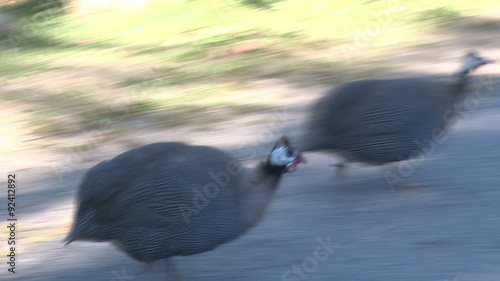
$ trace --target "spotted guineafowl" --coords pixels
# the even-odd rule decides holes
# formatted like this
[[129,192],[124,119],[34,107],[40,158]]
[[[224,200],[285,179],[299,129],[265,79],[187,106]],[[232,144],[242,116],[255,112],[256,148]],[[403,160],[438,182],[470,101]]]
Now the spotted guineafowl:
[[79,188],[77,199],[78,206],[73,227],[66,240],[67,244],[77,240],[102,241],[110,241],[120,249],[137,260],[149,263],[174,256],[186,256],[205,252],[240,236],[259,221],[275,192],[283,173],[294,171],[303,158],[284,136],[276,144],[266,160],[253,169],[244,168],[239,162],[218,149],[204,146],[192,146],[176,142],[155,143],[137,148],[121,154],[110,160],[99,163],[87,172]]
[[[347,83],[330,90],[315,103],[305,126],[305,131],[298,140],[297,147],[303,152],[308,151],[327,150],[338,154],[347,162],[362,162],[377,165],[409,159],[421,155],[423,144],[436,138],[436,134],[444,133],[447,126],[454,117],[454,106],[462,100],[466,91],[469,73],[473,70],[492,61],[480,57],[473,53],[468,53],[464,58],[460,69],[452,78],[452,82],[440,82],[425,78],[406,78],[386,80],[364,80]],[[391,188],[404,182],[400,177],[396,182],[388,182]],[[338,171],[338,175],[345,165],[341,163]]]

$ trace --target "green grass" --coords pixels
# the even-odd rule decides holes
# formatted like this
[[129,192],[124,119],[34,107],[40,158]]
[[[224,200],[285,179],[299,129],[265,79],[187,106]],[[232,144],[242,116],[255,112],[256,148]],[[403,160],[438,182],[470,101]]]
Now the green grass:
[[[66,133],[95,128],[107,119],[116,122],[149,114],[154,123],[169,126],[194,123],[203,124],[229,119],[242,115],[271,108],[276,97],[269,97],[269,102],[239,95],[253,81],[272,78],[301,85],[334,84],[369,77],[377,77],[387,66],[378,67],[370,63],[401,47],[419,43],[418,35],[443,26],[460,23],[471,17],[480,17],[500,8],[500,3],[494,0],[460,1],[361,0],[347,1],[301,1],[297,0],[267,1],[264,9],[245,4],[252,1],[171,0],[155,1],[141,9],[105,11],[85,15],[61,14],[59,10],[54,10],[41,20],[33,15],[41,10],[11,9],[11,15],[16,18],[17,30],[1,39],[0,70],[3,77],[12,83],[22,83],[44,78],[52,90],[24,89],[35,93],[33,98],[11,92],[1,98],[0,103],[15,102],[27,105],[30,117],[27,123],[36,134],[46,135]],[[87,85],[71,87],[61,82],[62,76],[82,70],[111,82],[97,85],[91,77]],[[477,24],[483,28],[498,27],[498,21],[490,21]],[[356,37],[363,33],[366,41],[356,46]]]

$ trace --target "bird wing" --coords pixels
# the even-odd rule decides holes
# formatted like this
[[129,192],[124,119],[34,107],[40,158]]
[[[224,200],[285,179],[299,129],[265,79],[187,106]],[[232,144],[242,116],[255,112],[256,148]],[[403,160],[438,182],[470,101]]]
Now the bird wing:
[[351,122],[359,110],[360,104],[361,106],[366,99],[366,97],[372,94],[371,89],[378,84],[378,80],[362,80],[341,85],[329,91],[318,101],[313,109],[311,124],[311,127],[321,126],[330,134],[336,135],[352,127]]
[[[162,150],[157,152],[146,160],[130,164],[136,168],[128,175],[122,174],[125,178],[119,182],[120,186],[115,188],[115,194],[103,204],[99,204],[99,214],[97,218],[100,223],[107,223],[122,227],[171,227],[188,224],[207,216],[211,216],[210,212],[216,213],[225,208],[223,205],[236,204],[236,193],[234,188],[239,182],[237,175],[231,175],[226,172],[227,165],[232,159],[224,153],[213,148],[188,146],[180,150],[165,146]],[[217,179],[221,172],[229,176],[228,185],[219,184]],[[130,159],[119,159],[125,161]],[[226,182],[225,178],[221,181]]]
[[437,128],[444,124],[441,104],[436,99],[432,85],[421,79],[395,79],[393,80],[367,80],[349,83],[338,89],[325,98],[322,105],[318,105],[318,112],[322,112],[321,117],[323,132],[330,149],[335,150],[355,152],[358,156],[364,156],[366,161],[381,162],[397,161],[399,157],[406,158],[415,148],[417,139],[430,139],[433,128]]

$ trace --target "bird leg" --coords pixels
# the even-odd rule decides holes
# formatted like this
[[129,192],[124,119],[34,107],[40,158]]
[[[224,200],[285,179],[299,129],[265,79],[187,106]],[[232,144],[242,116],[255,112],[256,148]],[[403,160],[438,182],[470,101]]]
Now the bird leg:
[[337,163],[337,164],[330,165],[338,168],[337,169],[335,173],[334,178],[337,180],[344,176],[344,170],[346,165],[343,163]]
[[182,279],[177,268],[173,259],[171,258],[165,258],[163,262],[163,270],[165,273],[166,281],[182,281]]
[[149,262],[140,267],[143,268],[136,272],[136,276],[140,276],[140,280],[149,280],[153,281],[153,280],[157,281],[161,280],[172,281],[183,281],[179,273],[172,258],[168,258],[160,260],[153,262]]
[[337,167],[335,171],[333,176],[334,180],[338,183],[339,186],[343,188],[347,187],[346,176],[345,177],[346,172],[345,172],[347,165],[343,163],[336,163],[338,164],[334,164],[330,165],[333,167]]

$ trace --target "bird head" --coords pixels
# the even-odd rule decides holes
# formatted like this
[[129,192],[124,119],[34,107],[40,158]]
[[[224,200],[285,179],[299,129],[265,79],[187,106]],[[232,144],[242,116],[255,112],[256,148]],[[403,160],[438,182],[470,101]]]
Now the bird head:
[[268,165],[280,169],[284,173],[286,172],[291,173],[295,171],[300,163],[305,161],[305,159],[299,151],[295,148],[290,145],[290,140],[284,136],[278,140],[274,146],[267,160]]
[[474,70],[475,70],[480,67],[487,64],[494,63],[494,61],[492,60],[486,59],[477,55],[475,52],[470,52],[465,55],[463,59],[461,68],[459,72],[461,74],[467,74]]

